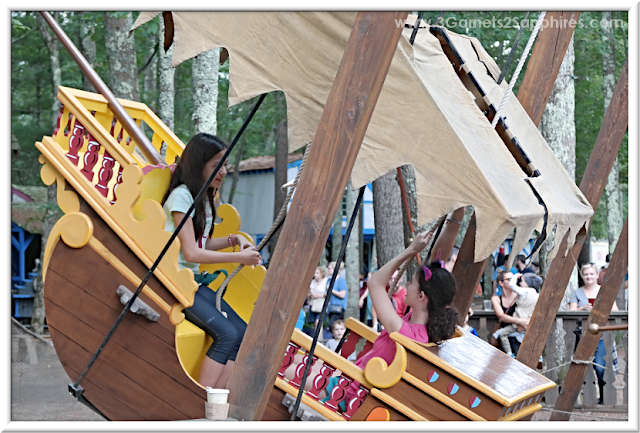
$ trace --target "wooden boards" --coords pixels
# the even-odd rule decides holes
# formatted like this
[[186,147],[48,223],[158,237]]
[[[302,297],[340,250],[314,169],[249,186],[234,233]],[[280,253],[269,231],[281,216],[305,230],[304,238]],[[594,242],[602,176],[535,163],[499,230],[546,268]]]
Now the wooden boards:
[[[561,244],[558,255],[551,264],[542,288],[538,302],[518,354],[517,359],[532,368],[537,364],[545,346],[564,293],[584,241],[584,233],[578,236],[576,243],[571,249],[567,255],[563,257],[567,243],[568,232]],[[579,188],[595,210],[599,202],[628,124],[628,59],[623,66],[620,76]]]
[[[601,326],[606,324],[612,307],[627,270],[628,262],[628,219],[624,224],[614,252],[611,258],[609,267],[606,272],[596,300],[587,322],[584,326],[585,331],[592,322]],[[549,421],[568,421],[575,402],[582,387],[588,369],[593,367],[588,364],[578,364],[572,363],[567,373],[562,390],[553,410],[566,412],[567,413],[553,412]],[[588,361],[595,352],[602,334],[593,335],[589,332],[584,332],[573,356],[574,359]]]
[[521,104],[525,109],[536,126],[539,124],[550,95],[565,54],[571,40],[580,12],[576,11],[551,11],[546,13],[545,18],[547,25],[542,27],[538,35],[526,68],[526,71],[519,89],[517,97]]
[[307,161],[307,167],[302,175],[259,296],[229,383],[230,416],[240,420],[260,420],[269,398],[283,354],[306,296],[307,288],[323,248],[341,197],[349,177],[403,28],[395,23],[406,18],[407,12],[363,12],[358,14],[324,110]]

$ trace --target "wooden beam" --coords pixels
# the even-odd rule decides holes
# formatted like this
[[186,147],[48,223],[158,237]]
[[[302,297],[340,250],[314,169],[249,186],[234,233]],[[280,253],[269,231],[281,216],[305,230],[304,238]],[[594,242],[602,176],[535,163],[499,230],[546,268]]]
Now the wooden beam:
[[[580,252],[586,233],[584,227],[575,244],[565,257],[560,256],[566,251],[568,232],[562,241],[558,255],[551,264],[545,280],[543,284],[538,302],[516,359],[532,368],[536,366],[544,348],[566,288]],[[593,208],[596,210],[628,124],[628,59],[623,66],[613,95],[580,185],[580,189]]]
[[361,12],[357,16],[309,153],[307,166],[302,175],[251,318],[230,379],[230,416],[239,420],[260,420],[266,406],[299,312],[304,302],[313,273],[316,267],[368,125],[403,29],[395,23],[406,19],[408,12]]
[[528,62],[525,75],[519,88],[517,98],[530,116],[536,126],[540,123],[541,118],[550,95],[562,62],[572,37],[580,12],[574,11],[552,11],[546,14],[545,21],[549,25],[541,29],[538,35],[530,58]]
[[456,292],[452,305],[459,310],[459,321],[461,326],[466,315],[466,311],[470,308],[478,285],[487,263],[488,258],[474,264],[475,237],[477,228],[475,211],[470,220],[467,231],[462,244],[455,264],[452,273],[456,282]]
[[[589,324],[594,323],[601,326],[606,324],[612,307],[627,270],[628,262],[628,219],[623,226],[619,239],[610,261],[610,265],[605,274],[602,285],[586,324],[583,328],[586,330]],[[588,368],[592,368],[592,365],[571,363],[563,386],[554,408],[557,411],[572,412],[575,402],[582,387]],[[601,337],[601,333],[594,335],[589,332],[584,332],[574,354],[573,359],[580,361],[588,361],[594,353]],[[552,412],[550,421],[568,421],[570,417],[569,413]]]
[[[538,35],[521,85],[517,96],[519,101],[534,123],[538,125],[553,88],[554,83],[573,33],[573,29],[568,25],[556,25],[543,28]],[[474,264],[475,236],[475,230],[467,230],[453,273],[457,283],[457,292],[453,303],[460,312],[467,311],[473,300],[474,294],[480,278],[489,258]],[[579,12],[557,12],[547,12],[545,18],[548,23],[568,23],[570,19],[578,20]],[[456,271],[459,262],[464,271]]]

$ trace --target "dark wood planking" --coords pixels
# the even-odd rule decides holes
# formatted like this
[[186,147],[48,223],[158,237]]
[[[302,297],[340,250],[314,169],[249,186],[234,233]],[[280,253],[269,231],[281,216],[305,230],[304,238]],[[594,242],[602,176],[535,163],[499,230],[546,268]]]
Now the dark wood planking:
[[472,303],[476,290],[486,266],[488,258],[479,262],[474,262],[476,230],[477,228],[475,211],[472,215],[455,264],[452,273],[456,282],[456,293],[452,303],[454,307],[458,309],[459,315],[458,319],[459,325],[463,324],[466,314]]
[[[414,354],[413,352],[407,351],[408,357],[407,372],[423,382],[431,386],[445,396],[450,398],[487,420],[497,420],[503,410],[503,406],[490,398],[480,391],[468,385],[449,373],[442,369],[429,363],[421,357]],[[475,409],[468,408],[471,396],[481,398],[481,404]],[[456,383],[459,387],[458,392],[451,397],[448,393],[448,386],[450,382]],[[429,383],[428,375],[431,371],[435,371],[439,377],[435,382]]]
[[[529,60],[527,64],[525,73],[517,95],[518,100],[525,109],[536,126],[540,123],[541,118],[551,93],[557,75],[576,26],[564,25],[547,26],[542,28],[538,34]],[[577,23],[580,13],[576,11],[550,11],[546,13],[545,20],[549,23],[555,22],[562,23],[573,19]]]
[[269,401],[265,409],[262,419],[262,421],[288,421],[291,419],[291,415],[288,411],[287,407],[282,404],[283,399],[286,393],[279,388],[274,385],[269,397]]
[[380,407],[384,407],[389,413],[390,417],[390,421],[411,421],[411,419],[396,410],[385,403],[379,400],[375,396],[369,395],[358,409],[351,418],[350,421],[365,421],[373,409]]
[[389,388],[381,390],[383,392],[417,413],[432,421],[440,420],[445,421],[468,421],[468,419],[456,411],[445,405],[407,382],[401,380],[395,385]]
[[[174,378],[152,364],[148,363],[117,343],[111,341],[104,349],[99,358],[115,369],[121,372],[152,393],[184,414],[186,419],[202,418],[204,414],[204,393],[194,393]],[[63,330],[56,329],[57,331],[92,354],[96,349],[95,342],[103,339],[104,335],[78,319],[75,326],[67,327]],[[50,311],[57,316],[71,314],[61,307],[49,302]]]
[[406,19],[407,12],[361,12],[357,16],[311,147],[306,169],[302,175],[268,272],[261,290],[229,383],[230,416],[240,420],[261,420],[284,353],[307,292],[298,288],[308,286],[323,248],[341,197],[349,177],[401,34],[402,28],[396,25],[396,20]]
[[[613,95],[580,185],[580,189],[593,208],[596,209],[602,195],[607,179],[619,150],[620,145],[628,125],[628,59],[623,66]],[[566,249],[568,233],[562,241],[558,255],[551,264],[541,290],[541,294],[518,354],[517,359],[532,368],[536,365],[543,350],[552,327],[555,323],[555,316],[584,241],[584,227],[581,235],[578,239],[565,258],[561,255]]]
[[[110,394],[102,390],[98,385],[93,383],[90,379],[85,379],[82,386],[85,388],[84,397],[93,404],[94,401],[100,401],[101,405],[99,409],[102,414],[109,420],[143,421],[145,419],[132,409],[115,398]],[[63,367],[70,378],[77,378],[81,373],[65,363],[61,362]],[[50,327],[52,337],[57,332],[54,328]]]
[[[94,229],[94,237],[98,240],[113,254],[133,272],[136,276],[142,280],[146,275],[149,269],[128,247],[122,240],[97,214],[88,204],[81,199],[81,211],[89,216],[93,223]],[[172,305],[178,302],[171,292],[154,276],[151,276],[146,285],[151,289],[168,304]],[[133,283],[129,282],[127,287],[134,292],[137,287],[133,287]],[[169,323],[172,329],[173,325]]]
[[[103,390],[116,398],[128,407],[135,408],[138,413],[147,420],[171,420],[188,419],[182,413],[149,391],[143,386],[137,383],[117,369],[112,367],[101,358],[98,358],[88,373],[86,377],[96,383]],[[56,346],[64,351],[73,352],[76,356],[67,358],[65,362],[75,370],[82,370],[91,357],[93,352],[88,351],[62,334],[58,332]],[[142,401],[144,405],[144,411],[141,406]],[[99,408],[94,401],[93,405]]]
[[[57,316],[48,314],[50,324],[58,328],[63,333],[70,327],[79,326],[80,321],[94,329],[100,334],[94,342],[94,347],[87,347],[94,352],[101,343],[120,313],[82,290],[71,282],[52,272],[50,283],[48,273],[47,282],[57,289],[55,295],[45,298],[45,306],[48,312],[59,305],[68,314]],[[104,347],[106,351],[110,344],[119,345],[176,380],[194,393],[204,396],[205,391],[192,382],[186,375],[179,362],[174,345],[168,344],[152,333],[134,323],[127,317],[123,321],[118,329],[113,335],[111,341]],[[64,353],[56,348],[61,359],[67,356],[74,356],[74,353]]]
[[[602,285],[587,322],[583,327],[586,331],[589,324],[595,323],[601,326],[606,324],[612,307],[627,270],[628,262],[628,219],[624,224],[617,244],[611,258],[609,267],[603,279]],[[553,412],[549,421],[568,421],[576,400],[584,382],[587,370],[592,365],[571,363],[560,394],[554,407],[554,411],[563,411],[568,413]],[[595,352],[602,333],[594,335],[589,332],[584,332],[573,356],[577,360],[588,360]]]
[[[108,305],[115,315],[114,320],[108,319],[110,328],[124,308],[116,291],[120,284],[126,285],[127,279],[115,269],[90,247],[86,246],[81,249],[73,249],[63,243],[59,243],[52,256],[47,274],[47,280],[49,279],[49,272],[72,283],[80,291],[86,293],[101,303]],[[127,327],[134,324],[145,329],[150,333],[163,340],[167,345],[174,346],[175,338],[175,327],[170,331],[166,325],[168,314],[163,311],[145,295],[140,298],[162,316],[157,322],[152,322],[142,316],[132,313],[127,314],[120,327]],[[45,284],[45,297],[49,297],[59,303],[64,302],[80,302],[76,299],[65,299],[60,296],[67,296],[57,292],[68,290],[63,283],[49,286],[52,291],[54,286],[56,291],[46,294],[48,280]],[[72,261],[77,268],[73,271],[66,268],[68,261]],[[95,320],[105,320],[101,316]]]

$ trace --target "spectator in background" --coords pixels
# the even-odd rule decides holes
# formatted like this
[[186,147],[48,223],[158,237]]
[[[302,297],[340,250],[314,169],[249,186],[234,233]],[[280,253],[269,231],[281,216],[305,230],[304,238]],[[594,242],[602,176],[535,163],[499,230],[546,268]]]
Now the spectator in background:
[[309,292],[307,297],[309,304],[309,321],[314,323],[314,328],[318,323],[319,317],[322,311],[322,307],[326,296],[327,283],[327,279],[325,276],[325,271],[323,267],[317,267],[314,274],[314,278],[311,282]]
[[[329,308],[329,328],[336,320],[344,318],[344,312],[347,306],[347,302],[348,290],[346,282],[344,278],[339,275],[336,279],[330,295]],[[327,291],[329,290],[329,285],[335,268],[336,262],[330,262],[328,266]]]
[[605,258],[606,262],[605,265],[602,267],[598,275],[597,280],[597,284],[600,285],[602,284],[602,281],[607,269],[609,265],[610,258],[610,254],[607,254],[606,259]]
[[539,275],[540,271],[539,263],[535,261],[532,261],[530,266],[533,271],[536,275]]
[[[497,279],[499,271],[506,271],[505,263],[508,263],[509,257],[509,253],[503,256],[500,252],[497,257],[496,262],[497,266],[492,277],[493,285],[493,291],[495,294],[498,289],[499,291],[499,285]],[[517,269],[512,266],[509,272],[513,273],[513,274],[517,273]]]
[[473,314],[473,309],[469,308],[462,327],[465,331],[467,331],[476,336],[478,336],[477,331],[472,327],[468,324],[468,322],[470,318]]
[[453,247],[448,259],[445,263],[445,268],[451,273],[456,262],[460,248],[460,246],[456,244]]
[[[337,320],[333,322],[331,328],[332,338],[323,343],[326,347],[335,352],[336,349],[341,340],[344,335],[346,328],[345,324],[343,320]],[[356,350],[347,358],[349,361],[356,362]]]

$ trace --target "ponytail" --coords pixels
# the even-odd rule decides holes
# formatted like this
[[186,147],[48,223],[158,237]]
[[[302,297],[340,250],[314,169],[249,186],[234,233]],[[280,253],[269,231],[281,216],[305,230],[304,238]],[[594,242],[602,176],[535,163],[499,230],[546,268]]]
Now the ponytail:
[[426,295],[428,299],[427,305],[429,317],[426,325],[429,338],[429,341],[437,343],[450,338],[455,334],[456,326],[459,314],[457,308],[450,306],[456,291],[455,281],[451,273],[444,268],[444,264],[439,261],[435,261],[426,266],[422,266],[418,271],[419,275],[420,288]]

